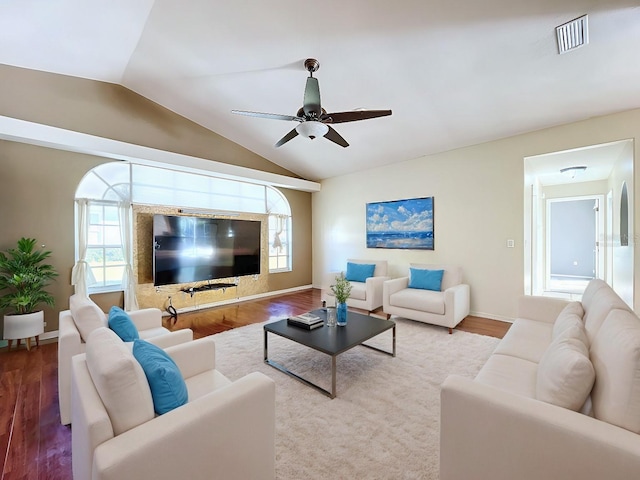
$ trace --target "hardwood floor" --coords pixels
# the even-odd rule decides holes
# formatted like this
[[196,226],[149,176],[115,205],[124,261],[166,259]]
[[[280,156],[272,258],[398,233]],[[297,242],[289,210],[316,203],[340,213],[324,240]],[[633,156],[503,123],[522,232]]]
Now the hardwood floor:
[[[25,347],[9,351],[5,348],[0,350],[0,480],[38,480],[42,479],[57,480],[71,479],[71,428],[60,425],[57,389],[57,342],[44,343],[28,352]],[[226,330],[254,323],[283,318],[321,307],[321,297],[319,289],[311,289],[290,294],[234,304],[201,311],[179,314],[177,320],[165,318],[165,326],[171,329],[192,328],[196,339]],[[455,329],[502,338],[511,324],[475,317],[468,317]]]

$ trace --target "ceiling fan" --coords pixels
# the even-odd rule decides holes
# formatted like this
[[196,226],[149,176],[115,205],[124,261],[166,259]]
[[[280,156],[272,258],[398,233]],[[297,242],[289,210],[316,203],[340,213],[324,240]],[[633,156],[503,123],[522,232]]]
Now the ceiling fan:
[[329,124],[344,123],[392,115],[392,110],[359,110],[343,112],[328,113],[321,107],[319,85],[318,81],[312,74],[318,70],[320,65],[318,61],[310,58],[305,60],[304,67],[309,73],[306,83],[303,104],[295,116],[237,110],[232,110],[232,113],[242,115],[271,119],[300,122],[299,124],[276,143],[274,147],[279,147],[294,138],[299,134],[310,139],[322,136],[343,147],[349,146],[345,139],[334,130]]

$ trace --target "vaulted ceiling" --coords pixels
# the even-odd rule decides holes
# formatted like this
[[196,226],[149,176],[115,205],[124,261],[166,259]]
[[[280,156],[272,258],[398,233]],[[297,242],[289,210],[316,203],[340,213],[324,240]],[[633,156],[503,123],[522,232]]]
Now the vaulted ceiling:
[[[306,178],[316,180],[605,114],[640,107],[640,0],[450,0],[366,0],[307,2],[296,0],[247,1],[193,0],[109,0],[7,0],[0,3],[0,63],[121,84]],[[351,145],[345,149],[321,137],[312,141],[299,136],[277,149],[273,145],[297,123],[232,115],[232,109],[294,115],[302,105],[307,72],[302,64],[306,58],[318,58],[321,67],[314,75],[319,81],[323,108],[330,112],[358,109],[392,109],[392,116],[333,126]],[[589,44],[559,56],[554,27],[588,13]]]

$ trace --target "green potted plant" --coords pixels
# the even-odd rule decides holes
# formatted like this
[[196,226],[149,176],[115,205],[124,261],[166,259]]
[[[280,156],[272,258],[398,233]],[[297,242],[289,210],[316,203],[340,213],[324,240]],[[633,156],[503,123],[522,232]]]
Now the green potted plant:
[[38,343],[38,336],[44,332],[44,314],[42,310],[38,310],[38,306],[42,304],[54,306],[54,297],[45,290],[54,278],[58,275],[53,266],[44,262],[51,255],[50,251],[36,249],[36,239],[22,237],[17,243],[17,248],[12,248],[0,253],[0,309],[8,311],[4,318],[4,339],[8,339],[10,348],[12,340],[26,338],[28,349],[30,345],[30,338],[35,336]]
[[337,325],[344,326],[347,322],[347,306],[346,302],[350,295],[352,287],[351,283],[346,278],[344,272],[341,272],[335,277],[336,283],[330,286],[332,292],[336,299]]

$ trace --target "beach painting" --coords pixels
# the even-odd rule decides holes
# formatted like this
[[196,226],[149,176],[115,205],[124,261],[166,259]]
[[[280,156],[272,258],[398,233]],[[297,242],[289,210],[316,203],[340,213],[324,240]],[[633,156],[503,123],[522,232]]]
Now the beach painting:
[[420,198],[370,203],[366,204],[366,234],[367,248],[412,249],[434,250],[433,197]]

